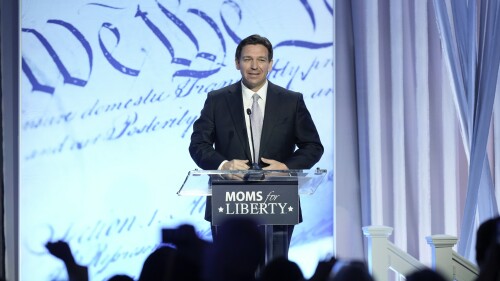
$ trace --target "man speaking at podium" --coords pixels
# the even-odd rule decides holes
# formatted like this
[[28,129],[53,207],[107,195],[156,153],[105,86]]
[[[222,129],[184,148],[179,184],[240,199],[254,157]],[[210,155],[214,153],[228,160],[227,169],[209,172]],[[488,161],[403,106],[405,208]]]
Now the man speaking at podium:
[[[208,94],[199,118],[194,122],[189,149],[191,157],[199,167],[205,170],[238,170],[259,169],[270,170],[311,169],[320,159],[324,151],[316,127],[304,102],[302,94],[285,89],[268,81],[267,75],[272,68],[273,58],[273,46],[267,38],[256,35],[251,35],[240,42],[236,49],[235,58],[236,67],[241,73],[241,81],[218,90],[213,91]],[[207,198],[205,219],[211,221],[210,198]],[[290,242],[293,229],[292,225],[286,226]],[[212,232],[216,241],[213,227]]]

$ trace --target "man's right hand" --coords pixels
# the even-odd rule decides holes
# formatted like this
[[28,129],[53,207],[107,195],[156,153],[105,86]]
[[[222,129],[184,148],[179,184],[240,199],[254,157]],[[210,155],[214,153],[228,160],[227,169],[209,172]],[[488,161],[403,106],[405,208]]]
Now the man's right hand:
[[221,170],[247,170],[250,168],[247,163],[249,162],[248,160],[234,159],[226,162],[222,165]]

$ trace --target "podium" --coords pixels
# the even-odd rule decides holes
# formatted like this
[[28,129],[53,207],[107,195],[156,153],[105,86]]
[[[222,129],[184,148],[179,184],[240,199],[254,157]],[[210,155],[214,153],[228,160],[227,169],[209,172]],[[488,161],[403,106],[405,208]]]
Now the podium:
[[183,184],[177,193],[180,196],[211,196],[212,225],[217,226],[223,223],[226,219],[234,217],[249,217],[264,227],[266,248],[265,253],[265,263],[278,256],[287,256],[289,241],[287,232],[273,230],[274,225],[294,225],[299,223],[300,209],[299,195],[312,195],[326,176],[327,170],[317,168],[308,170],[190,170]]

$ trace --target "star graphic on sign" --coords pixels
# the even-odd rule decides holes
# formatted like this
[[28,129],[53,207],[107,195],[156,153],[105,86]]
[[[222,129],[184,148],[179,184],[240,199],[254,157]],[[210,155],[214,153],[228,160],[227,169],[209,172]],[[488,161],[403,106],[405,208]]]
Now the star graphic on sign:
[[289,206],[288,210],[290,211],[288,212],[293,212],[293,207],[291,206]]
[[220,213],[221,213],[225,210],[221,207],[218,208],[220,209],[218,209]]

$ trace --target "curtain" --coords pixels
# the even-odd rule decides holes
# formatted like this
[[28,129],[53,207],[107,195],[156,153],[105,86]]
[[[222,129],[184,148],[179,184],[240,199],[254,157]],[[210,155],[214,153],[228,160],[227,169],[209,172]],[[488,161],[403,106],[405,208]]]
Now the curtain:
[[[436,234],[455,235],[470,248],[474,238],[462,239],[467,228],[474,234],[474,223],[498,212],[495,198],[499,189],[494,187],[493,174],[500,175],[494,156],[500,143],[494,137],[498,130],[491,123],[498,70],[497,55],[493,50],[493,35],[498,4],[493,1],[461,1],[422,0],[416,1],[402,0],[337,0],[337,13],[348,12],[351,17],[337,17],[336,30],[343,28],[351,32],[352,43],[337,39],[337,50],[344,50],[339,44],[345,44],[353,50],[337,54],[337,63],[345,62],[348,66],[338,64],[336,72],[336,99],[342,101],[351,97],[354,102],[349,112],[335,110],[338,121],[354,115],[354,123],[336,123],[336,131],[344,132],[343,126],[356,126],[356,134],[348,135],[336,133],[336,142],[343,145],[352,139],[352,153],[348,155],[344,152],[348,148],[336,146],[336,151],[344,150],[335,163],[357,163],[358,178],[347,179],[345,174],[337,172],[337,182],[351,182],[353,188],[359,188],[359,203],[353,202],[352,206],[359,206],[361,214],[359,220],[350,222],[359,226],[384,225],[395,228],[391,238],[396,245],[427,264],[431,264],[431,250],[424,237]],[[466,40],[474,28],[469,22],[475,18],[477,25],[477,40]],[[342,201],[343,190],[337,190],[336,201]],[[341,256],[357,255],[344,248]],[[446,39],[444,27],[449,28],[450,39]],[[477,219],[475,213],[477,206],[481,206]],[[343,189],[345,185],[336,184],[336,189]],[[459,252],[470,258],[464,250]],[[454,41],[460,35],[461,42]],[[346,88],[351,83],[356,86]],[[345,225],[337,225],[341,230]],[[475,51],[477,60],[473,61]]]
[[465,141],[465,151],[468,156],[469,172],[466,200],[460,234],[459,253],[467,257],[473,257],[472,246],[474,242],[473,235],[477,228],[477,224],[493,216],[498,215],[498,211],[490,167],[486,151],[492,116],[498,72],[500,56],[498,49],[500,42],[500,32],[498,28],[500,5],[499,1],[454,1],[434,0],[445,60],[450,77],[462,129],[462,135]]

